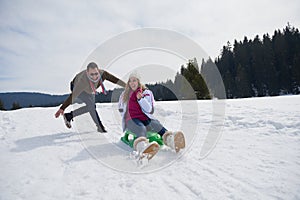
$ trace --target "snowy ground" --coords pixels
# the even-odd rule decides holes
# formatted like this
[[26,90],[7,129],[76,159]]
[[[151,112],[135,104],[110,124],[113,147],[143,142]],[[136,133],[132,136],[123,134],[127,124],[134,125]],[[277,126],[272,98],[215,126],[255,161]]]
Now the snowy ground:
[[138,167],[129,157],[128,149],[119,142],[120,132],[120,122],[112,104],[98,104],[98,109],[104,123],[108,127],[109,133],[101,135],[90,130],[83,131],[92,125],[82,119],[76,120],[76,128],[66,129],[61,119],[54,119],[54,114],[57,108],[31,108],[14,111],[0,112],[0,200],[23,199],[33,200],[62,199],[236,199],[300,199],[300,96],[285,96],[281,97],[241,99],[237,100],[226,100],[226,112],[222,136],[213,150],[207,157],[203,158],[200,154],[203,142],[207,135],[212,122],[212,101],[197,101],[199,109],[196,113],[186,113],[181,118],[182,110],[175,102],[157,102],[156,116],[170,129],[175,130],[182,127],[182,122],[198,133],[187,133],[188,148],[178,155],[164,148],[148,165],[143,168]]

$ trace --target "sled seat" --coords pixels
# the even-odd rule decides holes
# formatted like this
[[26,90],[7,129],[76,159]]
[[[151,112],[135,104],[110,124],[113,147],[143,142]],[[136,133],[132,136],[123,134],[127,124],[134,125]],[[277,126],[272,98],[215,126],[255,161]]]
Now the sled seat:
[[[128,130],[126,130],[123,137],[121,137],[121,141],[122,141],[126,144],[130,146],[132,148],[133,148],[133,144],[136,138],[137,138],[136,134]],[[148,139],[150,143],[154,141],[156,141],[161,147],[164,143],[163,142],[163,140],[162,136],[155,132],[149,131],[147,133],[147,139]]]

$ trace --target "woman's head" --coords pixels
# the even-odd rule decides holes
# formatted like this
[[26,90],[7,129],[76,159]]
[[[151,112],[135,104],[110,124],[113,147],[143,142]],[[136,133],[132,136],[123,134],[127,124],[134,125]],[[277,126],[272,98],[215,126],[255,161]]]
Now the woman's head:
[[127,84],[132,91],[137,91],[135,90],[141,86],[140,80],[138,78],[134,77],[130,77],[127,83]]
[[142,86],[141,82],[140,81],[140,75],[136,72],[131,73],[129,76],[129,80],[128,78],[127,84],[132,91],[134,91],[138,88]]
[[130,91],[135,91],[139,88],[142,88],[140,89],[145,90],[146,88],[140,81],[140,76],[135,72],[133,73],[131,73],[128,80],[126,85],[124,94],[123,98],[124,102],[127,102],[129,98],[129,95]]

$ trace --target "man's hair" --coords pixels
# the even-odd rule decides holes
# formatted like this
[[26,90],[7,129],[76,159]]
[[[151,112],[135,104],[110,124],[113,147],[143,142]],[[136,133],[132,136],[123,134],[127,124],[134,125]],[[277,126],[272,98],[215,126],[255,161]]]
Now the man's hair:
[[96,63],[92,62],[87,65],[87,70],[92,69],[96,69],[97,68],[98,70],[98,67]]

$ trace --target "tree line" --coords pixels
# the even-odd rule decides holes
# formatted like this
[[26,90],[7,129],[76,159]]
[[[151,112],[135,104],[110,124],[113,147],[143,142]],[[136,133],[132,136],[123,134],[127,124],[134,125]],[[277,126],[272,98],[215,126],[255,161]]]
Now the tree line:
[[196,58],[193,59],[189,60],[186,66],[182,65],[179,73],[178,71],[176,75],[174,81],[168,79],[166,82],[158,83],[151,85],[148,84],[147,87],[152,91],[154,95],[157,100],[176,100],[207,99],[211,99],[211,95],[204,79],[200,72]]
[[[199,99],[210,99],[217,96],[215,94],[221,84],[220,82],[210,82],[212,79],[212,66],[216,66],[222,78],[225,88],[226,98],[238,98],[268,96],[274,96],[288,94],[300,94],[300,34],[298,29],[289,24],[282,30],[275,30],[273,35],[263,34],[262,40],[258,35],[253,39],[249,39],[245,36],[243,41],[234,40],[233,46],[229,41],[222,49],[220,54],[214,61],[210,58],[206,60],[202,59],[201,67],[199,68],[196,58],[190,59],[187,64],[181,66],[180,70],[176,75],[174,81],[170,80],[158,83],[145,85],[154,93],[156,100],[176,100]],[[96,102],[116,102],[123,89],[116,89],[105,95],[101,94],[96,96]],[[22,108],[18,102],[13,102],[11,110]],[[0,98],[0,110],[5,110],[3,103]]]
[[[228,42],[226,46],[223,46],[220,56],[215,61],[223,80],[225,86],[227,98],[242,98],[247,97],[274,96],[288,94],[300,94],[300,35],[298,29],[289,24],[282,30],[276,30],[273,36],[269,36],[269,34],[264,34],[262,40],[258,35],[252,40],[245,37],[243,41],[239,41],[235,40],[233,45]],[[204,67],[209,65],[210,59],[204,63]]]
[[218,69],[224,84],[225,94],[227,98],[238,98],[285,95],[286,94],[300,94],[300,35],[299,30],[289,24],[282,30],[275,30],[273,35],[263,34],[262,40],[258,35],[253,39],[249,39],[245,36],[242,42],[235,40],[233,45],[229,42],[222,48],[220,56],[213,61],[211,58],[202,61],[200,70],[196,58],[189,60],[186,66],[182,65],[180,70],[177,74],[174,83],[170,80],[152,85],[147,85],[153,92],[157,100],[210,99],[213,97],[222,98],[217,95],[223,89],[218,79],[213,75],[214,71],[214,65]]
[[[169,79],[165,82],[161,82],[153,84],[146,84],[146,87],[152,91],[154,96],[155,100],[162,101],[178,100],[207,99],[211,99],[210,92],[203,77],[200,72],[196,58],[187,61],[186,66],[182,65],[179,73],[178,71],[173,81]],[[124,89],[115,89],[112,91],[108,91],[108,95],[100,94],[96,96],[96,102],[117,102],[121,93]]]
[[[14,110],[22,108],[21,107],[18,102],[13,102],[12,105],[11,110]],[[4,104],[0,98],[0,110],[5,111],[6,110],[4,106]]]

